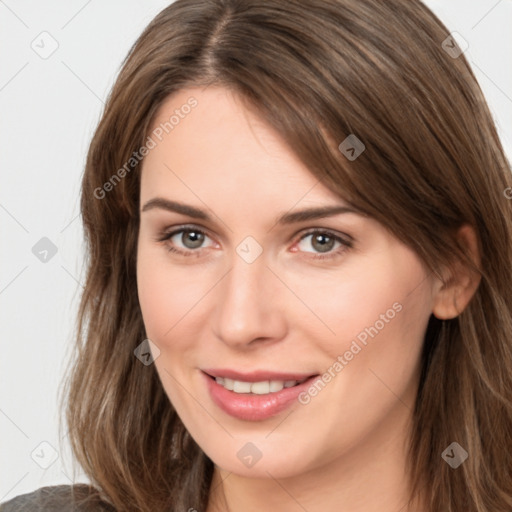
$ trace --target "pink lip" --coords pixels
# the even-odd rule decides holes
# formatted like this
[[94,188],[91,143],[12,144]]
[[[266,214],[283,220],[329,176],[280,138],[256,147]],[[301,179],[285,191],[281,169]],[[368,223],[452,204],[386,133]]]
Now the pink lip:
[[[280,391],[271,393],[264,395],[260,395],[249,393],[236,393],[226,389],[215,381],[211,376],[204,372],[202,372],[203,377],[210,395],[214,403],[222,410],[226,413],[236,418],[247,421],[259,421],[267,419],[278,414],[289,407],[298,397],[300,393],[306,390],[319,375],[315,375],[308,378],[302,383],[290,388],[284,388]],[[244,380],[248,382],[254,382],[268,380],[301,380],[286,374],[283,379],[282,374],[270,373],[261,374],[261,372],[256,379],[255,374],[245,375],[243,378],[239,377],[235,380]],[[228,375],[234,375],[238,372],[227,372],[222,375],[232,378]],[[267,375],[272,375],[272,378],[268,378]],[[260,375],[266,375],[262,379]],[[302,374],[301,378],[307,377]],[[278,378],[274,376],[282,375]]]

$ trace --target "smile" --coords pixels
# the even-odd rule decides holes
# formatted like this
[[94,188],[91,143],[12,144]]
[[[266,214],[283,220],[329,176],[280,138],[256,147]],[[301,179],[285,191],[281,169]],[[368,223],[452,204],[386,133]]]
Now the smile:
[[[266,379],[270,374],[259,372],[244,376],[244,379],[236,378],[242,374],[235,372],[220,371],[215,373],[229,373],[229,376],[212,375],[202,370],[202,374],[207,394],[215,405],[222,411],[232,417],[245,421],[261,421],[277,415],[291,406],[298,398],[301,392],[305,391],[321,375],[279,374],[271,374],[272,378]],[[282,378],[292,376],[297,378]]]
[[261,395],[278,392],[285,388],[293,387],[301,383],[306,379],[300,381],[296,380],[288,380],[284,381],[280,380],[271,380],[256,382],[249,382],[220,377],[216,377],[215,381],[226,389],[241,394],[248,393]]

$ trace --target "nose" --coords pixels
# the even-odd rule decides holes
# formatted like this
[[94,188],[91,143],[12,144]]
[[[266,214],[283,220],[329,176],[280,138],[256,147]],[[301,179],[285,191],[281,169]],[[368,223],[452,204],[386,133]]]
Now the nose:
[[284,338],[286,330],[286,321],[284,313],[283,290],[283,285],[267,266],[264,253],[252,263],[248,263],[237,254],[234,254],[233,261],[231,268],[219,284],[217,290],[214,329],[216,336],[223,342],[233,348],[240,349],[254,348],[262,343],[272,343]]

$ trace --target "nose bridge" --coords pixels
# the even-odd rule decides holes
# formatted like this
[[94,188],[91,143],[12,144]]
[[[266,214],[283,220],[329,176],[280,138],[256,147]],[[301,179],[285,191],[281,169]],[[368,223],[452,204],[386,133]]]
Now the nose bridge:
[[269,271],[265,266],[262,258],[251,263],[247,263],[237,254],[233,259],[226,292],[225,299],[233,301],[233,305],[237,305],[242,308],[250,304],[251,302],[258,303],[258,295],[262,292],[265,279],[264,273]]
[[258,338],[269,338],[282,336],[281,330],[284,324],[280,307],[277,303],[276,286],[271,281],[275,278],[266,265],[266,261],[263,254],[258,255],[255,259],[247,258],[247,254],[239,248],[248,248],[241,243],[233,255],[231,267],[224,279],[217,296],[218,303],[216,307],[216,333],[221,340],[234,346],[240,346],[248,344]]

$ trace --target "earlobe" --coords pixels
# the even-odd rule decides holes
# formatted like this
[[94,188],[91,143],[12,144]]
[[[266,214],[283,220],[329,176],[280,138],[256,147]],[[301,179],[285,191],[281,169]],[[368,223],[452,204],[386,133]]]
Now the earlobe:
[[[451,319],[460,315],[470,301],[478,287],[481,277],[479,273],[468,265],[459,261],[450,267],[450,272],[444,283],[439,282],[439,285],[435,292],[434,301],[432,312],[436,318],[443,320]],[[476,234],[472,226],[465,224],[459,230],[457,236],[460,243],[471,261],[476,268],[480,269],[480,256]]]

